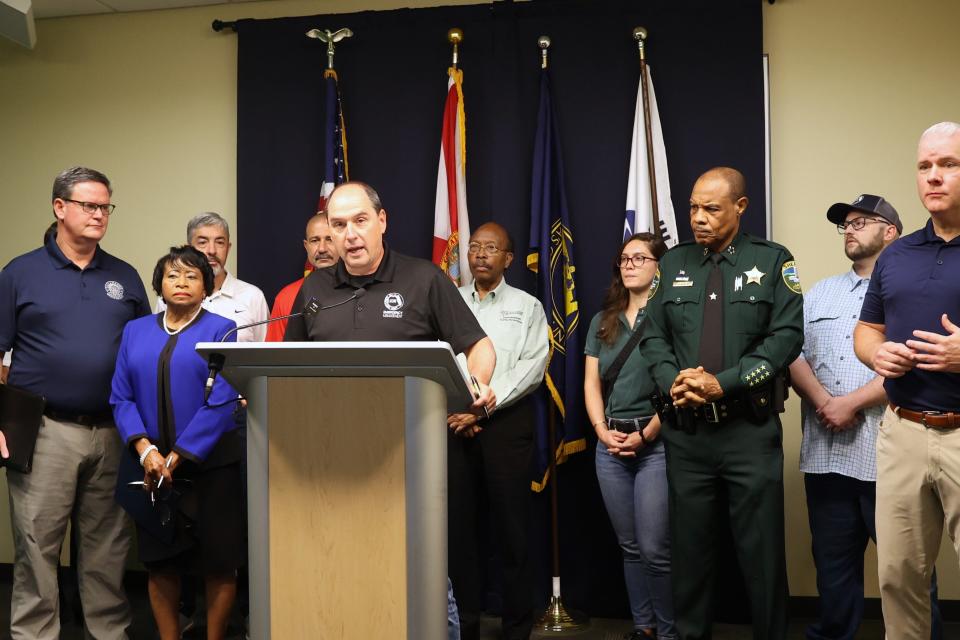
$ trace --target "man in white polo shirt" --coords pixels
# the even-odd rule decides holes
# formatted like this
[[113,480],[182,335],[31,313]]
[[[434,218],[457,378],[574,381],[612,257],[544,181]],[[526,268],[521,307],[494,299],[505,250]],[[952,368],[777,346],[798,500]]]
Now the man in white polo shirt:
[[[207,212],[193,217],[187,225],[187,242],[205,255],[214,272],[214,292],[201,303],[204,309],[235,321],[238,326],[265,320],[269,317],[269,309],[262,291],[256,286],[238,279],[227,271],[226,262],[231,246],[229,226],[226,220],[217,213]],[[238,342],[260,342],[266,340],[266,325],[240,330],[237,335]],[[165,306],[162,300],[158,299],[156,307],[157,312],[164,310]]]

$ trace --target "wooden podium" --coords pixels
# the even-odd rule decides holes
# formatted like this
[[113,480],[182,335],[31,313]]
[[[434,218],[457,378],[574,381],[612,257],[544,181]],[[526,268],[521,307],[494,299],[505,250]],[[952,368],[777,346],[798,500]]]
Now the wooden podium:
[[247,453],[251,638],[258,640],[304,638],[331,640],[375,639],[444,640],[447,636],[447,535],[446,410],[462,410],[472,402],[472,394],[447,342],[331,342],[327,343],[199,343],[196,350],[205,358],[215,352],[226,356],[222,375],[248,399]]

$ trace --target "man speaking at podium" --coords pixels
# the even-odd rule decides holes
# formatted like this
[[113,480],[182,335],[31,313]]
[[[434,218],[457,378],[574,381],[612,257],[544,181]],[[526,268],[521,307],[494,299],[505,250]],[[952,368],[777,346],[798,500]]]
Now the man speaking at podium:
[[294,310],[302,309],[305,301],[315,297],[321,308],[352,299],[354,304],[343,304],[323,311],[309,318],[302,316],[290,319],[284,339],[288,341],[424,341],[441,340],[449,343],[455,352],[466,354],[469,372],[479,381],[480,394],[473,406],[475,410],[494,410],[495,396],[488,386],[496,361],[494,347],[454,285],[432,262],[394,252],[383,240],[387,215],[375,190],[367,184],[354,181],[341,184],[333,190],[327,204],[328,221],[334,243],[341,258],[337,264],[316,271],[307,277],[293,305]]
[[[334,244],[341,259],[337,264],[312,272],[305,280],[293,304],[293,310],[303,309],[305,300],[315,298],[321,307],[352,301],[323,311],[309,318],[302,316],[290,318],[284,341],[423,341],[442,340],[449,343],[455,352],[466,354],[468,371],[478,381],[479,393],[471,409],[475,411],[493,411],[497,401],[489,385],[496,363],[494,346],[452,282],[431,262],[397,253],[385,245],[386,213],[376,191],[364,182],[344,182],[334,189],[327,202],[327,217]],[[459,638],[459,624],[451,603],[450,638]],[[442,425],[438,425],[437,437],[444,437]]]

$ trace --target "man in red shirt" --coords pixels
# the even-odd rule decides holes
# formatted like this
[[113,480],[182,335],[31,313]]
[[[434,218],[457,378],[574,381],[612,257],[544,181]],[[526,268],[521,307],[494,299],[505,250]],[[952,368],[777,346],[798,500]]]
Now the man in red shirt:
[[[325,212],[319,212],[310,218],[306,226],[305,238],[303,244],[307,254],[307,259],[315,270],[330,266],[335,265],[339,259],[339,255],[333,242]],[[276,318],[292,313],[292,305],[303,283],[304,277],[285,286],[277,295],[272,308],[270,318]],[[282,342],[287,324],[287,320],[279,320],[268,325],[266,338],[267,342]]]

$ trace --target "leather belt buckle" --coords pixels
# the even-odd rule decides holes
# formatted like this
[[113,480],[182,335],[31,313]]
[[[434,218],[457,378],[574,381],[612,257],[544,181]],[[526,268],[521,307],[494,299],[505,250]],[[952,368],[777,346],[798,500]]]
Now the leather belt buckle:
[[938,411],[921,411],[921,424],[925,427],[939,427],[939,425],[934,425],[927,422],[927,417],[933,418],[937,417],[941,417],[945,415]]
[[715,424],[720,422],[720,412],[715,401],[703,404],[703,415],[706,422]]

